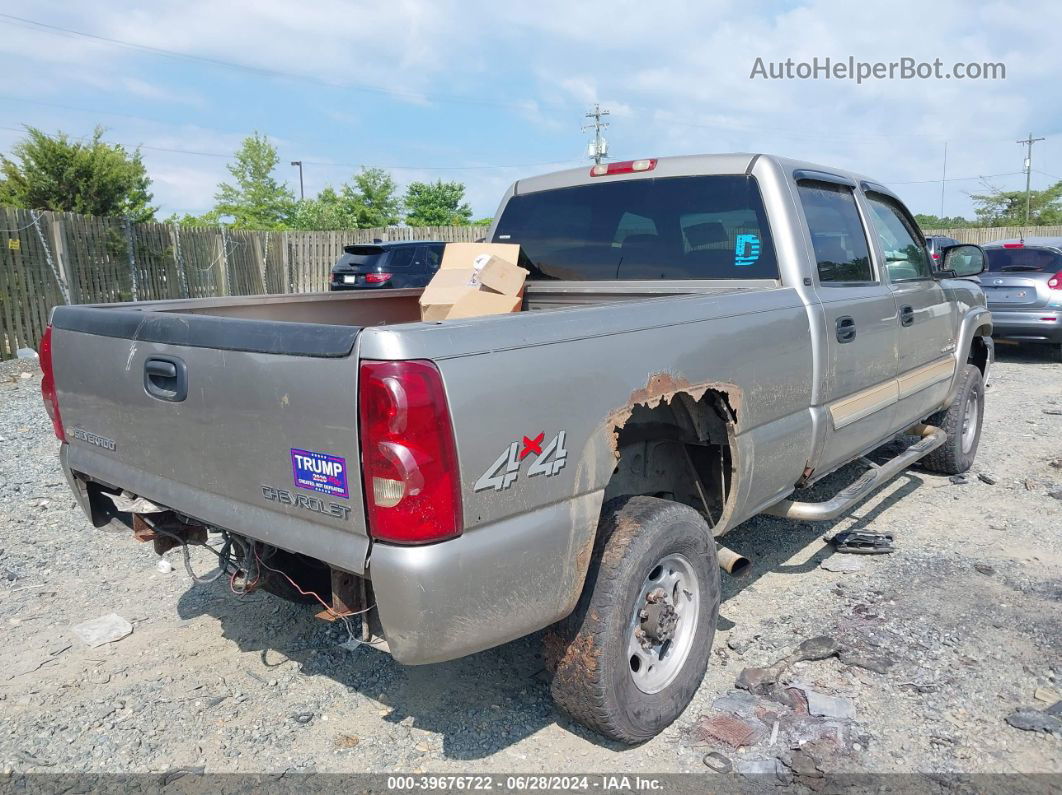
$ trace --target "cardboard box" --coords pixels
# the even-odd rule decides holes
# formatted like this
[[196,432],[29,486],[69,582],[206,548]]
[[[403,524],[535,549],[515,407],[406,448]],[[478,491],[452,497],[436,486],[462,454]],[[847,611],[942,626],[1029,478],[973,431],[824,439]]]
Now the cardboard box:
[[529,272],[515,265],[519,258],[519,246],[514,244],[450,243],[445,248],[439,269],[420,297],[421,318],[425,321],[436,321],[453,318],[463,318],[519,311],[522,301],[524,282]]
[[487,254],[476,258],[475,265],[479,284],[494,292],[506,295],[518,295],[522,292],[528,271],[494,255]]

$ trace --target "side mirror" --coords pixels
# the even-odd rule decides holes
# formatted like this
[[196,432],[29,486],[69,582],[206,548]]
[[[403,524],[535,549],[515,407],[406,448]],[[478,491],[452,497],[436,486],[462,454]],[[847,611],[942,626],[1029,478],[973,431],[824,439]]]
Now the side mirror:
[[939,277],[970,277],[975,276],[985,271],[987,267],[987,259],[983,250],[980,246],[972,244],[960,244],[944,247],[941,251],[941,263]]

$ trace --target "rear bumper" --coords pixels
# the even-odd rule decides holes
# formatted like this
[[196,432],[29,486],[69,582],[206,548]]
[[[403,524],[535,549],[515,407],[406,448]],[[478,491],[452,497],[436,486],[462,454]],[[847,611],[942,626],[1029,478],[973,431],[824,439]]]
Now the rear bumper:
[[80,471],[202,520],[292,552],[309,555],[344,570],[367,575],[371,579],[382,630],[392,656],[401,663],[413,665],[450,660],[508,642],[549,625],[568,615],[579,600],[591,553],[604,492],[596,492],[471,529],[455,539],[431,545],[406,547],[373,543],[366,566],[367,538],[190,488],[130,468],[104,456],[63,443],[60,450],[61,465],[76,499],[89,518],[93,515],[83,482],[73,474]]
[[226,529],[286,550],[307,555],[344,570],[359,574],[364,574],[369,541],[366,535],[343,530],[299,516],[284,514],[260,505],[239,501],[156,476],[125,465],[103,454],[98,454],[80,447],[63,444],[60,450],[60,460],[67,479],[81,507],[91,519],[92,514],[84,488],[74,473],[79,472],[181,512],[213,526]]
[[377,543],[372,547],[368,568],[383,630],[391,655],[402,664],[424,664],[457,658],[516,639],[549,625],[571,613],[580,595],[591,553],[603,492],[597,492],[475,528],[455,539],[427,546],[404,547]]
[[998,338],[1055,343],[1062,343],[1062,310],[1055,308],[1042,308],[1031,310],[1016,310],[992,309],[993,336]]
[[329,291],[365,290],[392,289],[392,285],[388,283],[376,284],[346,284],[329,281]]

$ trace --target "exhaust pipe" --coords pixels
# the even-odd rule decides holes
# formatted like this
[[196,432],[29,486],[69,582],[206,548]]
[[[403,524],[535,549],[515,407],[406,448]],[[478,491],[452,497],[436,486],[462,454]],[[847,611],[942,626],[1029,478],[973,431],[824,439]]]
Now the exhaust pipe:
[[717,545],[717,556],[720,567],[727,573],[735,577],[742,577],[746,575],[750,572],[752,564],[748,559],[736,552],[724,546]]

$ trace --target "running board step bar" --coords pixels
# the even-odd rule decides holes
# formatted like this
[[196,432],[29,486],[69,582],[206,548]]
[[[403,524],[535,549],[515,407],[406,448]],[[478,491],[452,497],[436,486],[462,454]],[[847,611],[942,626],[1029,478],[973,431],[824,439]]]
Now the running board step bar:
[[815,503],[784,500],[764,510],[764,514],[778,517],[808,521],[819,521],[835,519],[911,465],[942,445],[947,439],[947,432],[937,427],[918,424],[907,433],[920,435],[921,439],[881,466],[867,461],[871,468],[857,480],[842,490],[829,501]]

